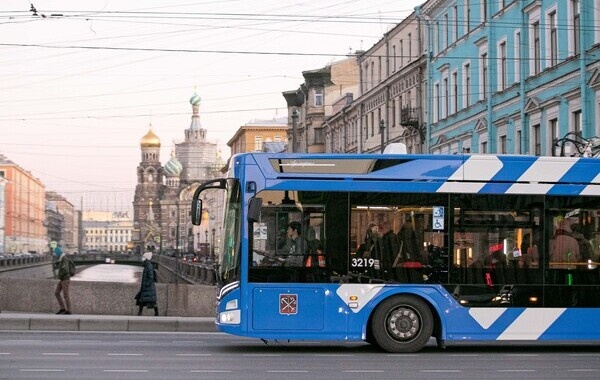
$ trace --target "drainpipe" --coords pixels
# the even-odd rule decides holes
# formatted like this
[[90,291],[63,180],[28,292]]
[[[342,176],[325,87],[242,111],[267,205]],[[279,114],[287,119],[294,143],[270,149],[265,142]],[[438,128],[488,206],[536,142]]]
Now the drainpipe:
[[520,68],[520,81],[519,86],[521,107],[520,108],[521,130],[521,154],[530,154],[529,137],[529,124],[526,118],[525,108],[527,100],[527,91],[524,78],[525,78],[528,69],[528,62],[523,58],[527,52],[526,49],[526,45],[524,42],[528,40],[528,27],[525,12],[521,11],[525,8],[527,0],[520,0],[521,18],[521,28],[522,32],[520,35],[519,50],[520,60],[519,64]]
[[[429,17],[421,13],[421,7],[417,6],[415,9],[415,14],[419,20],[425,24],[427,36],[426,39],[427,46],[426,55],[426,82],[427,80],[426,89],[426,122],[425,153],[430,153],[431,128],[430,128],[432,121],[431,111],[433,106],[432,101],[432,66],[431,61],[432,57],[431,36],[431,29]],[[420,28],[421,23],[419,23],[419,50],[421,50],[423,44],[421,40],[421,36],[422,34]]]
[[488,141],[490,144],[490,153],[493,152],[498,153],[497,140],[497,131],[494,126],[493,121],[493,111],[492,78],[497,78],[496,65],[490,65],[489,62],[496,62],[497,53],[495,47],[490,46],[491,41],[495,41],[494,37],[491,13],[491,9],[492,1],[484,2],[484,5],[487,7],[486,12],[486,20],[484,20],[487,26],[487,31],[488,51],[487,58],[488,62],[486,63],[488,68],[487,73],[488,78],[486,80],[488,89],[484,89],[484,93],[486,94]]
[[590,123],[590,113],[593,109],[589,105],[590,100],[588,94],[588,88],[587,84],[588,80],[587,65],[587,51],[586,51],[588,36],[590,33],[585,32],[581,27],[583,25],[592,25],[590,15],[594,10],[592,2],[585,2],[581,1],[579,4],[580,8],[580,19],[581,17],[579,32],[579,47],[580,55],[579,59],[580,69],[580,82],[581,104],[581,136],[583,137],[596,135]]

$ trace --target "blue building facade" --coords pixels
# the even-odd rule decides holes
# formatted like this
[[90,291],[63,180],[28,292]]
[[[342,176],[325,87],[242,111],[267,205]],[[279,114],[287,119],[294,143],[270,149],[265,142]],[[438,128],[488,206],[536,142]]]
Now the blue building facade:
[[554,141],[569,132],[581,133],[584,138],[600,134],[600,17],[600,0],[431,0],[416,9],[417,16],[426,29],[427,36],[426,83],[426,151],[434,153],[493,153],[555,155]]

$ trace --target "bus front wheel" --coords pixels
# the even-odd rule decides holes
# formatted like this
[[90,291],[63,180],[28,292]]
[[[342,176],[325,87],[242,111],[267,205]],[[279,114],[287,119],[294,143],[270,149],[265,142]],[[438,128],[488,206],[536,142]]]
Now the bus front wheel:
[[406,353],[419,351],[429,340],[433,331],[433,317],[430,309],[426,303],[422,300],[413,296],[401,295],[387,299],[378,306],[373,315],[372,326],[373,337],[377,345],[381,347],[385,351],[397,353]]

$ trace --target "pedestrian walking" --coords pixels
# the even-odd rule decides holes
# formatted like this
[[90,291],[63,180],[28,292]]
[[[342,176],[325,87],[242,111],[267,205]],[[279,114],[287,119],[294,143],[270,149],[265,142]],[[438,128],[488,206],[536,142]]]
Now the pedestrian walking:
[[54,250],[54,255],[59,258],[57,263],[58,271],[58,277],[59,281],[55,289],[55,296],[59,304],[60,308],[56,314],[71,314],[71,305],[69,291],[71,275],[70,260],[63,251],[61,247],[57,246]]
[[139,292],[135,295],[136,303],[139,307],[137,316],[141,316],[144,306],[150,309],[154,309],[155,316],[159,315],[157,304],[157,299],[155,282],[156,282],[154,267],[151,261],[152,257],[152,252],[145,252],[143,255],[143,272],[141,278],[141,284]]

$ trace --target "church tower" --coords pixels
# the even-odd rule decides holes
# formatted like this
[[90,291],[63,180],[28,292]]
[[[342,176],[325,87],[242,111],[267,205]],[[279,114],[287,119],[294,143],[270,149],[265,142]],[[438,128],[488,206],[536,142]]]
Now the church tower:
[[182,184],[191,184],[195,182],[200,182],[214,178],[218,169],[217,156],[217,144],[207,141],[207,130],[202,127],[200,120],[200,105],[201,97],[195,92],[189,100],[192,110],[191,122],[189,128],[184,131],[185,135],[185,139],[183,142],[176,144],[176,155],[183,166],[180,178]]
[[134,214],[132,237],[134,248],[134,253],[142,253],[146,251],[158,251],[160,247],[161,232],[160,234],[161,216],[160,200],[164,191],[163,177],[164,175],[163,168],[160,162],[160,140],[150,126],[149,130],[142,138],[140,142],[141,154],[141,161],[137,169],[137,183],[135,191],[133,206]]

